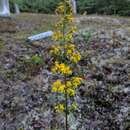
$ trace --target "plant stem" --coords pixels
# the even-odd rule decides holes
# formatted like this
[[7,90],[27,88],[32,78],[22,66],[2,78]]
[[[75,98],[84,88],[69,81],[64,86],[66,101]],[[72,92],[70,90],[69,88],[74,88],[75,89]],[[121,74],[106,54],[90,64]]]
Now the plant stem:
[[[68,100],[67,89],[66,87],[65,92],[65,127],[66,129],[64,130],[69,130],[68,127]],[[63,31],[62,29],[63,37],[63,44],[65,44],[65,34],[66,24],[64,20],[63,23],[63,29],[62,27]],[[65,4],[65,8],[63,16],[64,18],[66,15],[66,6]],[[66,82],[67,81],[66,78],[66,74],[64,77],[65,85],[67,88]]]
[[[66,130],[70,130],[68,128],[68,100],[67,91],[67,87],[65,90],[65,110],[66,108],[65,113],[65,124]],[[65,77],[65,87],[66,85],[66,75]]]
[[65,120],[66,130],[68,130],[68,99],[67,94],[65,95],[66,101],[66,108],[65,117],[66,119]]

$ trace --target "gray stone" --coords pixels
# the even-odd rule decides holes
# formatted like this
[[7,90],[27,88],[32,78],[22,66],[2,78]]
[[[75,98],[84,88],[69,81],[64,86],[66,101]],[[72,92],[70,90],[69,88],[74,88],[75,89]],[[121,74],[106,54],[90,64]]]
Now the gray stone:
[[116,30],[115,31],[115,35],[120,38],[123,39],[125,39],[127,35],[127,31],[123,29],[118,29]]

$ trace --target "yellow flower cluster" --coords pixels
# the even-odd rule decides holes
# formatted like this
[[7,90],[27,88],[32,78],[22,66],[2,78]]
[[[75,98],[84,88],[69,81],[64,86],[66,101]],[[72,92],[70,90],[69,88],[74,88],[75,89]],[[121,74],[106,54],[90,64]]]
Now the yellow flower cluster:
[[75,33],[77,29],[75,26],[71,28],[68,32],[69,33],[66,33],[65,37],[65,41],[68,42],[72,40],[74,32]]
[[64,38],[65,41],[68,42],[72,39],[73,35],[72,33],[67,33]]
[[[81,59],[81,55],[80,54],[76,49],[75,45],[73,44],[66,44],[64,47],[59,45],[54,45],[51,47],[50,54],[53,55],[57,55],[57,56],[64,52],[65,56],[72,62],[74,63],[78,63]],[[65,70],[64,67],[65,69],[65,65],[64,64],[60,64],[60,67],[59,66],[57,62],[55,63],[57,64],[55,64],[57,68],[56,70],[57,71],[59,67],[60,69],[61,68]]]
[[52,86],[52,92],[56,92],[65,93],[65,86],[66,85],[62,84],[61,80],[58,80],[54,82]]
[[[59,104],[55,106],[55,111],[59,113],[60,113],[65,111],[65,107],[64,104]],[[69,111],[75,110],[77,107],[77,103],[75,102],[73,102],[69,109]]]
[[62,33],[59,31],[57,31],[53,33],[52,38],[55,42],[56,41],[63,38]]
[[64,21],[69,23],[73,22],[74,18],[72,14],[69,14],[64,17]]
[[63,13],[64,13],[65,7],[63,3],[61,3],[63,2],[59,3],[59,5],[56,9],[55,12],[56,14]]
[[52,69],[52,72],[55,73],[60,73],[64,75],[71,75],[72,73],[72,72],[71,68],[67,65],[63,63],[55,62],[55,64]]
[[70,45],[66,45],[65,48],[66,48],[66,52],[67,56],[70,60],[71,61],[75,63],[77,63],[81,60],[81,56],[79,52],[77,51],[76,51],[75,47],[76,49],[75,45],[71,44]]
[[63,22],[61,21],[59,22],[53,26],[57,29],[58,28],[63,28]]
[[72,76],[72,80],[73,88],[77,88],[81,83],[82,79],[81,77],[75,77],[77,76],[73,77]]
[[59,105],[55,106],[55,111],[59,113],[64,111],[65,109],[64,105],[62,104],[57,104]]
[[70,33],[75,33],[77,31],[77,27],[73,26],[72,28],[71,26]]
[[82,78],[78,77],[72,77],[72,80],[70,81],[66,81],[64,85],[60,79],[59,81],[59,79],[54,82],[52,86],[52,92],[56,92],[64,94],[66,94],[71,97],[75,95],[76,91],[74,90],[81,84]]
[[[71,41],[72,38],[74,33],[76,32],[76,28],[71,28],[71,30],[67,33],[65,35],[64,40],[67,42]],[[56,41],[61,40],[63,39],[63,35],[62,32],[58,31],[54,32],[52,36],[52,40]],[[64,26],[61,24],[58,24],[54,26],[59,27]]]
[[65,34],[65,37],[63,36],[65,32],[65,29],[66,25],[70,24],[74,21],[74,17],[72,12],[72,8],[70,2],[70,0],[64,0],[64,1],[59,3],[58,7],[57,7],[55,12],[61,16],[59,21],[61,22],[57,22],[59,23],[55,25],[55,29],[54,33],[52,37],[52,39],[56,41],[61,40],[63,39],[67,42],[71,40],[74,32],[75,32],[75,27],[72,28],[72,30],[71,28],[69,32]]
[[50,54],[53,55],[59,55],[61,51],[61,46],[59,45],[52,45],[50,50]]
[[[56,112],[64,112],[69,113],[67,112],[73,110],[77,108],[77,106],[76,102],[71,102],[71,104],[68,104],[68,100],[70,100],[75,96],[76,92],[76,88],[81,84],[82,80],[83,79],[77,76],[74,76],[74,74],[72,70],[74,70],[75,65],[81,60],[81,56],[79,52],[77,50],[75,44],[71,44],[73,43],[73,35],[77,30],[78,29],[74,26],[72,26],[74,20],[72,8],[70,2],[70,0],[62,0],[64,1],[60,3],[56,9],[56,14],[58,14],[60,19],[58,23],[55,25],[55,29],[52,38],[55,41],[57,41],[58,45],[53,45],[51,48],[50,53],[53,59],[52,61],[54,61],[54,65],[52,67],[51,72],[54,74],[59,74],[58,78],[60,76],[61,76],[61,80],[60,78],[53,82],[51,91],[54,93],[64,95],[65,103],[61,104],[60,102],[55,108]],[[68,105],[69,107],[68,111],[67,110],[67,109]]]
[[75,52],[70,55],[70,60],[75,63],[77,63],[81,60],[81,56],[79,52]]
[[66,84],[67,87],[70,88],[74,89],[78,87],[81,83],[82,79],[81,77],[75,77],[77,76],[73,77],[72,77],[71,81],[67,81]]
[[58,6],[55,11],[56,14],[64,14],[64,12],[68,13],[69,11],[69,13],[72,12],[72,9],[70,4],[70,0],[64,0],[64,2],[60,2]]
[[74,52],[76,48],[74,44],[66,44],[65,47],[67,54],[73,53]]
[[66,94],[71,97],[75,95],[75,90],[73,90],[73,89],[68,87],[64,84],[62,84],[60,80],[58,80],[54,82],[52,86],[52,92],[58,92],[59,93]]
[[76,93],[77,92],[73,89],[69,88],[67,88],[67,90],[65,94],[66,94],[71,97],[73,97]]

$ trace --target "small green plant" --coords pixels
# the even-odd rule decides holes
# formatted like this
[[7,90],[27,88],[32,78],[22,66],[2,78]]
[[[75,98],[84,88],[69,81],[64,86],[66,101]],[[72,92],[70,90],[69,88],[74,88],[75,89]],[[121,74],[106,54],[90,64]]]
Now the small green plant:
[[41,57],[36,55],[32,56],[30,60],[32,64],[41,64],[43,61]]
[[43,63],[43,58],[41,56],[35,55],[30,57],[29,57],[23,60],[25,71],[29,77],[35,75],[39,72],[41,67],[42,67]]
[[82,33],[81,34],[81,35],[83,38],[86,44],[88,44],[90,42],[91,36],[91,32],[84,32]]
[[73,35],[77,30],[78,29],[74,26],[71,25],[73,25],[73,21],[74,19],[72,9],[69,0],[63,0],[63,2],[59,3],[59,5],[56,10],[56,15],[57,13],[60,17],[60,20],[55,26],[54,34],[53,34],[52,38],[57,44],[51,46],[50,53],[53,62],[52,65],[51,70],[53,74],[57,77],[55,81],[52,84],[52,88],[51,90],[53,94],[55,94],[56,97],[61,97],[57,99],[64,99],[61,101],[62,100],[57,100],[57,102],[55,104],[55,112],[60,113],[64,113],[65,119],[65,125],[64,129],[67,130],[69,130],[69,123],[71,122],[68,122],[69,113],[71,113],[77,108],[77,104],[75,100],[76,91],[78,87],[81,83],[82,79],[78,74],[76,68],[77,65],[81,58],[80,51],[79,53],[74,43],[73,42]]

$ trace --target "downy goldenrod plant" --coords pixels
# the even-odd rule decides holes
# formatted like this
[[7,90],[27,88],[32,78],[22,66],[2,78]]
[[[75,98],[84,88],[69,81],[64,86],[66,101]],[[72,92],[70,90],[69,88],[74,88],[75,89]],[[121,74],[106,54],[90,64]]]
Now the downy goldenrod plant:
[[55,25],[54,30],[55,28],[54,33],[52,37],[53,40],[56,41],[56,44],[51,46],[50,53],[51,56],[53,60],[53,64],[51,69],[52,73],[58,77],[53,83],[51,89],[52,93],[56,94],[56,96],[59,95],[64,97],[64,99],[62,102],[60,101],[57,102],[55,107],[55,111],[59,113],[65,113],[65,129],[67,130],[69,129],[68,118],[68,114],[77,108],[77,104],[74,99],[76,92],[77,87],[81,84],[82,78],[74,71],[75,69],[76,64],[77,65],[81,58],[80,52],[78,52],[74,43],[73,42],[73,35],[77,30],[78,29],[74,26],[73,25],[74,18],[72,8],[69,0],[63,0],[63,2],[59,3],[58,7],[56,9],[56,13],[60,18],[59,22]]

